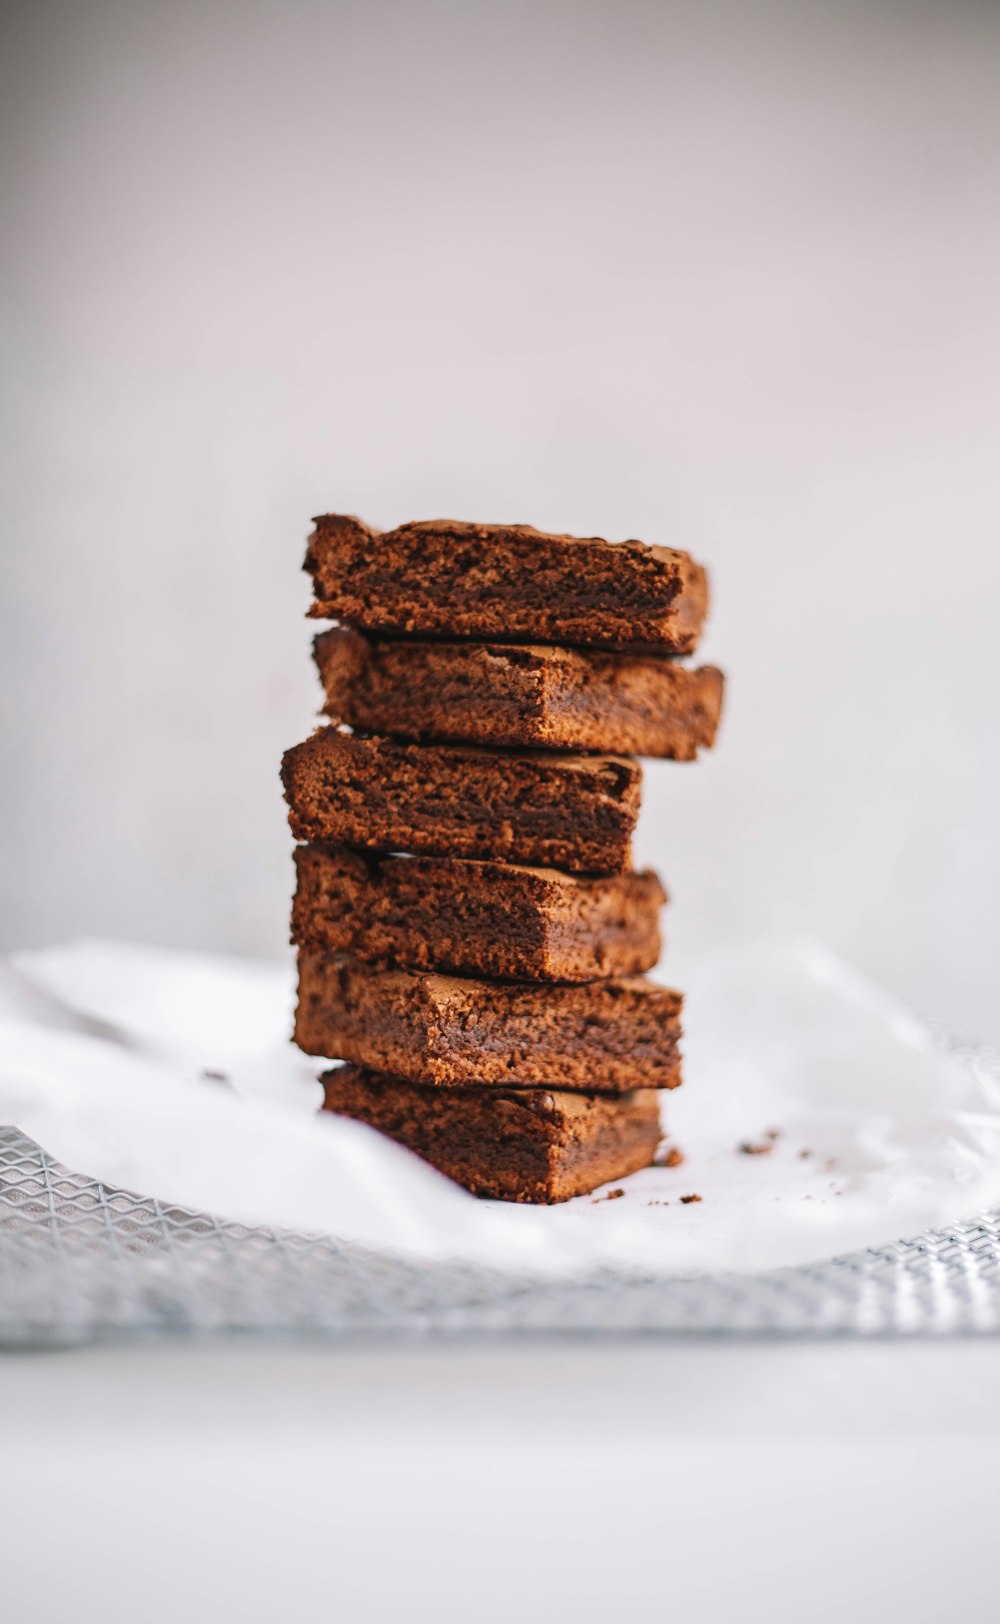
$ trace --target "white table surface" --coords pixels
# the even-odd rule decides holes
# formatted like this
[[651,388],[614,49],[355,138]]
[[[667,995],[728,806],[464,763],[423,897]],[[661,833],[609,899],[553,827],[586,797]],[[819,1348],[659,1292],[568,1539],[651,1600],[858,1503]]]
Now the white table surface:
[[759,1344],[635,1340],[350,1347],[221,1343],[13,1355],[0,1363],[4,1419],[0,1477],[1,1615],[12,1624],[180,1624],[311,1624],[311,1620],[611,1620],[628,1614],[699,1621],[767,1620],[769,1624],[995,1622],[1000,1608],[996,1548],[1000,1517],[1000,1346],[998,1342]]

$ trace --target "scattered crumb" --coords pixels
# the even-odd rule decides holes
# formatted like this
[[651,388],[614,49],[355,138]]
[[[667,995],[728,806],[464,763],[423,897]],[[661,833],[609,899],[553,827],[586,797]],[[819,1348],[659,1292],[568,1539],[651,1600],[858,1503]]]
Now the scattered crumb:
[[620,1186],[609,1191],[603,1196],[594,1198],[592,1204],[598,1204],[599,1202],[612,1200],[625,1196],[625,1190]]
[[227,1074],[221,1071],[209,1069],[203,1069],[201,1075],[203,1079],[224,1084],[229,1084],[230,1080]]
[[683,1204],[697,1203],[702,1201],[701,1194],[693,1193],[679,1197]]
[[810,1149],[806,1148],[799,1149],[798,1155],[800,1159],[805,1159],[811,1157],[813,1153]]
[[778,1140],[782,1135],[782,1129],[771,1128],[767,1130],[766,1129],[764,1137],[769,1140],[774,1141]]
[[665,1199],[651,1199],[645,1204],[649,1206],[665,1206],[670,1204],[670,1201]]
[[763,1141],[744,1141],[738,1147],[739,1153],[753,1156],[770,1154],[774,1147],[773,1142]]
[[660,1167],[672,1168],[680,1165],[686,1160],[683,1152],[678,1146],[670,1145],[662,1147],[655,1157],[652,1165]]
[[829,1172],[835,1170],[837,1166],[837,1159],[831,1156],[823,1165],[823,1171]]

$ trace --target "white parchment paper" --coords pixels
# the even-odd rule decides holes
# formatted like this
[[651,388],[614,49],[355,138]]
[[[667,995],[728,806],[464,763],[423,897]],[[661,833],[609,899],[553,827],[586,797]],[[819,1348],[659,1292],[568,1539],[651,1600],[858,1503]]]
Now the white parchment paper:
[[665,1099],[665,1128],[685,1157],[680,1166],[651,1168],[625,1181],[620,1199],[582,1198],[555,1208],[534,1208],[474,1200],[414,1157],[365,1127],[318,1113],[320,1064],[298,1054],[288,1041],[293,997],[293,966],[87,941],[15,957],[0,972],[0,1119],[18,1126],[70,1168],[137,1192],[238,1220],[315,1231],[427,1258],[469,1257],[498,1268],[568,1271],[597,1261],[677,1272],[759,1268],[810,1261],[970,1217],[1000,1202],[1000,1084],[992,1067],[943,1054],[916,1020],[818,945],[793,941],[752,942],[704,966],[687,984],[686,1086]]

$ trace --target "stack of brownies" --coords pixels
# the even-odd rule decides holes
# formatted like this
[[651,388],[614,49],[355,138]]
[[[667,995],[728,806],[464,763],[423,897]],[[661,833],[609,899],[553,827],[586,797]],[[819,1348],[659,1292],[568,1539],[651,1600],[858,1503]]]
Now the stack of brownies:
[[644,978],[660,954],[659,911],[666,898],[656,874],[631,871],[630,843],[641,800],[639,755],[688,760],[713,742],[722,700],[722,673],[677,663],[696,646],[707,605],[706,574],[686,553],[666,548],[540,533],[528,527],[427,521],[379,534],[352,517],[317,518],[305,564],[314,581],[313,616],[339,621],[314,643],[330,724],[285,754],[282,776],[297,848],[292,937],[299,954],[299,999],[293,1038],[306,1053],[348,1062],[324,1075],[325,1109],[374,1125],[479,1195],[531,1202],[563,1201],[650,1164],[662,1135],[658,1092],[678,1085],[681,995]]

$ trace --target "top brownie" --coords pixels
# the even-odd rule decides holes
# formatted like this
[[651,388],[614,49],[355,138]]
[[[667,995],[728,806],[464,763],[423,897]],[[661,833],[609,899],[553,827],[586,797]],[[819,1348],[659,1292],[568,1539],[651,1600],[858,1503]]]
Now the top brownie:
[[303,567],[313,576],[315,599],[309,613],[316,618],[337,618],[365,630],[454,638],[520,640],[685,654],[694,651],[707,610],[707,580],[704,570],[686,552],[630,541],[619,543],[540,532],[527,525],[481,525],[449,520],[413,522],[388,532],[374,531],[352,516],[317,516]]

